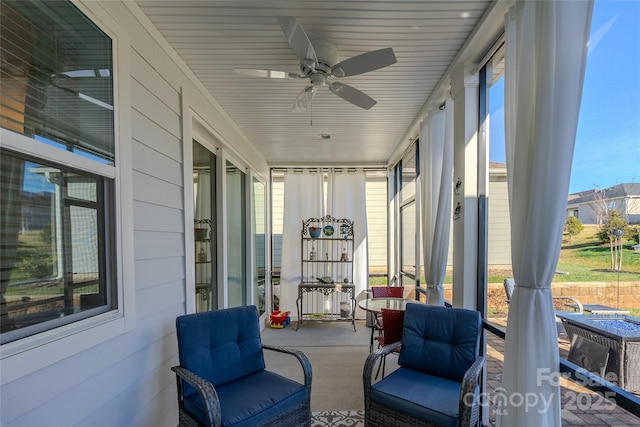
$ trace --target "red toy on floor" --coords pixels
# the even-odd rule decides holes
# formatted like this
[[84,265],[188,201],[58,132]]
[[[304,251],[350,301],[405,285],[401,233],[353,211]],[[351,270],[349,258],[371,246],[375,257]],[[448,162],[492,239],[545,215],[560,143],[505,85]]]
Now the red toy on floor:
[[287,326],[290,322],[290,311],[283,311],[277,310],[272,312],[270,316],[271,324],[270,326],[273,328],[283,328]]

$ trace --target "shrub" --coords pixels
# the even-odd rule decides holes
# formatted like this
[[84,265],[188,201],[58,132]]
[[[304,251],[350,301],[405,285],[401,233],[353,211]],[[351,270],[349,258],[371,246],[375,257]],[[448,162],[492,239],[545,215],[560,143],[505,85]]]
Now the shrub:
[[569,240],[571,241],[573,237],[583,231],[583,224],[580,219],[574,216],[570,216],[565,223],[564,230],[569,236]]
[[599,228],[598,234],[598,238],[604,243],[611,242],[616,239],[614,233],[617,228],[624,231],[625,233],[628,226],[628,224],[626,220],[617,209],[610,210],[603,223]]

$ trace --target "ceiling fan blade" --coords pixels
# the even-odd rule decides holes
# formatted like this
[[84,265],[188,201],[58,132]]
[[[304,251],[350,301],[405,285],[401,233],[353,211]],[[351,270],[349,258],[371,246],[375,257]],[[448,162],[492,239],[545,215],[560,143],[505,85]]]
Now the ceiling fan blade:
[[314,64],[317,64],[318,60],[314,49],[302,26],[298,23],[295,17],[281,16],[276,17],[283,32],[288,42],[294,51],[297,57],[301,60],[313,60]]
[[108,69],[82,69],[80,70],[72,70],[61,72],[55,73],[51,76],[54,78],[59,78],[63,79],[70,78],[102,78],[111,76],[111,71]]
[[105,109],[113,111],[113,106],[96,98],[86,94],[70,88],[65,87],[56,83],[52,80],[51,85],[57,89],[67,93],[75,97],[82,99]]
[[304,112],[308,108],[312,101],[318,89],[314,86],[308,86],[301,91],[298,95],[292,107],[292,111],[299,112]]
[[306,76],[293,73],[271,70],[249,69],[237,68],[233,68],[236,73],[253,77],[266,78],[284,79],[289,78],[301,78]]
[[392,48],[384,48],[382,49],[365,53],[345,60],[333,66],[331,70],[335,77],[344,77],[356,75],[379,69],[393,64],[397,62],[394,52]]
[[361,108],[368,110],[372,108],[377,102],[375,100],[359,90],[351,86],[341,83],[337,82],[333,82],[329,87],[330,91],[345,100]]

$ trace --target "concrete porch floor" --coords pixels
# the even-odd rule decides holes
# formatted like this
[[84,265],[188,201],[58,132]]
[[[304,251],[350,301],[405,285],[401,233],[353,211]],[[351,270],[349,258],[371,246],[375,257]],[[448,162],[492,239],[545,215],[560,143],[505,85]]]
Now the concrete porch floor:
[[[296,348],[303,351],[310,359],[313,371],[311,411],[334,410],[364,410],[362,371],[369,352],[370,329],[366,326],[364,320],[356,321],[356,333],[349,322],[307,321],[296,332],[294,323],[283,329],[265,328],[262,334],[262,343]],[[561,380],[562,426],[570,427],[577,426],[640,426],[639,418],[601,398],[587,389],[567,380]],[[501,384],[502,373],[504,341],[487,332],[487,391],[491,397]],[[267,368],[302,381],[302,372],[294,358],[265,352]],[[561,356],[566,357],[569,345],[565,335],[561,334],[559,341]],[[390,355],[387,359],[386,371],[390,372],[397,367],[397,357]],[[489,410],[490,424],[495,425],[496,407],[491,406]],[[504,326],[506,318],[490,319]]]

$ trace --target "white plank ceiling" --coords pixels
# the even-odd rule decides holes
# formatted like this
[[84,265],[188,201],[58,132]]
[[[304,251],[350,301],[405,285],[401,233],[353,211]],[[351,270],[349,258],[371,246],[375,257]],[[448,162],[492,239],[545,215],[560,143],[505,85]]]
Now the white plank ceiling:
[[[386,163],[420,113],[426,101],[489,6],[489,1],[139,1],[136,3],[247,137],[272,165],[378,165]],[[388,47],[393,48],[398,62],[383,69],[339,80],[366,93],[378,102],[371,110],[360,109],[323,88],[317,94],[310,109],[301,113],[291,111],[296,96],[309,83],[307,79],[267,79],[244,76],[234,72],[234,68],[268,69],[299,73],[298,59],[289,45],[276,19],[276,15],[295,16],[311,40],[329,40],[338,47],[340,61],[366,52]],[[331,140],[320,140],[318,134],[331,134]]]

